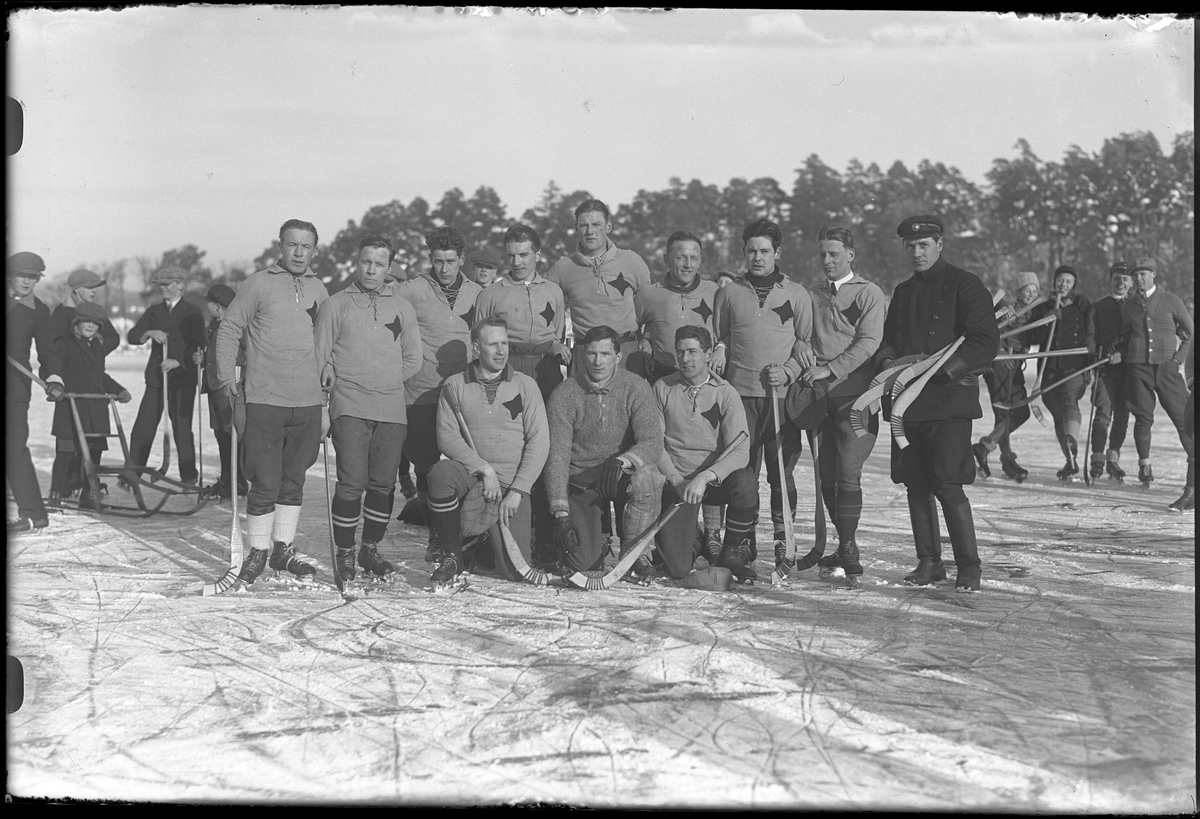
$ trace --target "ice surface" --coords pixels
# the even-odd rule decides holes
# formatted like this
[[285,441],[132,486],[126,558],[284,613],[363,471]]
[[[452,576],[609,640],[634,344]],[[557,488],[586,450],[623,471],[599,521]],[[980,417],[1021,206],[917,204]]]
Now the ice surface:
[[[1172,425],[1162,416],[1155,427],[1155,485],[1060,485],[1053,473],[1060,465],[1052,432],[1030,421],[1013,439],[1031,478],[1022,486],[994,477],[969,488],[980,538],[984,591],[961,596],[950,583],[918,590],[900,583],[914,563],[903,490],[888,480],[886,441],[878,443],[866,468],[860,548],[866,572],[859,593],[843,593],[844,580],[797,572],[779,589],[762,584],[721,594],[625,583],[603,592],[515,584],[477,573],[459,595],[430,595],[424,530],[393,522],[380,552],[397,566],[396,581],[345,604],[330,584],[321,461],[310,470],[297,546],[322,566],[314,585],[259,581],[248,593],[201,598],[200,586],[224,571],[230,506],[212,504],[193,517],[134,521],[75,513],[55,515],[44,534],[11,539],[8,547],[9,653],[21,659],[27,676],[24,707],[8,717],[8,792],[14,796],[157,801],[480,804],[530,802],[590,805],[1175,813],[1195,811],[1195,518],[1164,511],[1181,487],[1185,464]],[[45,489],[53,452],[49,404],[34,402],[31,443]],[[800,543],[812,536],[811,464],[798,468]],[[117,353],[109,369],[140,398],[142,357]],[[206,481],[215,476],[216,444],[204,430]],[[129,429],[137,403],[122,408]]]

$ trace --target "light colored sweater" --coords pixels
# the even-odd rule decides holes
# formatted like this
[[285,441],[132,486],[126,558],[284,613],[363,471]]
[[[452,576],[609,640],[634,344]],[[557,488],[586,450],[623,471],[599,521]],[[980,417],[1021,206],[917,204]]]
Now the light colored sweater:
[[634,306],[634,295],[652,282],[649,271],[643,259],[635,252],[617,247],[610,242],[605,251],[592,258],[577,252],[559,259],[546,274],[546,278],[561,288],[571,314],[574,336],[577,341],[595,326],[608,325],[620,334],[633,333],[637,327]]

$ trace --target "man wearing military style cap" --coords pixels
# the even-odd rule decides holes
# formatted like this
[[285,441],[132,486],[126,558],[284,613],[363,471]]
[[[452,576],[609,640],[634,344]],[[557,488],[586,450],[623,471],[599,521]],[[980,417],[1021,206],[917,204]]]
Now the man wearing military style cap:
[[[6,266],[7,291],[6,302],[6,354],[29,371],[31,349],[36,343],[41,377],[46,384],[46,393],[49,399],[59,401],[65,393],[61,375],[61,364],[50,330],[50,312],[46,305],[32,293],[46,266],[36,253],[20,252],[9,257]],[[17,506],[17,518],[7,521],[7,532],[12,533],[42,529],[49,524],[36,473],[27,444],[29,431],[28,420],[32,380],[10,362],[6,362],[6,478]]]
[[[76,309],[84,303],[95,303],[98,293],[98,289],[106,284],[105,279],[95,272],[85,269],[77,269],[70,274],[66,282],[70,290],[70,303],[64,302],[56,307],[51,315],[51,331],[55,341],[71,335]],[[120,336],[111,322],[106,320],[101,326],[99,335],[103,345],[103,354],[107,355],[118,348],[120,344]]]
[[1126,369],[1125,391],[1130,412],[1134,417],[1134,440],[1139,460],[1139,481],[1148,486],[1154,479],[1150,457],[1152,424],[1157,396],[1175,427],[1188,457],[1188,474],[1184,495],[1172,506],[1181,509],[1194,507],[1194,472],[1192,439],[1187,429],[1192,419],[1185,417],[1188,390],[1184,373],[1184,363],[1193,331],[1193,320],[1180,298],[1155,284],[1157,261],[1152,258],[1143,258],[1130,270],[1137,289],[1134,295],[1123,303],[1121,309],[1121,331],[1113,362],[1124,362]]
[[[197,478],[195,443],[191,424],[197,384],[197,371],[191,364],[194,352],[205,346],[205,323],[199,308],[183,299],[186,274],[180,267],[170,266],[155,272],[151,282],[162,296],[162,301],[146,309],[127,335],[128,344],[137,346],[153,341],[145,372],[146,387],[130,437],[130,459],[137,467],[147,465],[164,405],[169,413],[178,457],[179,478],[186,483],[195,483]],[[163,395],[163,373],[167,373],[167,396]]]
[[977,276],[949,263],[943,257],[943,223],[935,216],[922,215],[906,218],[896,229],[914,275],[896,287],[885,321],[882,344],[876,357],[881,371],[899,358],[912,355],[932,355],[961,337],[963,342],[908,409],[903,426],[909,447],[892,446],[892,480],[906,486],[918,565],[904,582],[922,586],[944,579],[935,497],[942,505],[957,567],[956,590],[971,591],[980,589],[980,567],[971,505],[962,487],[975,479],[975,464],[971,448],[971,421],[982,416],[977,376],[986,370],[999,350],[999,332],[989,292]]

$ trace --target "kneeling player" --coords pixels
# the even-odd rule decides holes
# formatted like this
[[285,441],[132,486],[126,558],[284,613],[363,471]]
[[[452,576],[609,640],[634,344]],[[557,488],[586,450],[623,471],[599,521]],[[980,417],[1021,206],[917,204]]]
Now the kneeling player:
[[[505,320],[494,317],[479,322],[472,330],[472,349],[476,359],[465,372],[452,375],[442,384],[437,413],[437,444],[446,458],[433,465],[428,476],[429,511],[444,554],[431,579],[435,585],[451,584],[463,569],[463,538],[483,533],[497,521],[511,527],[527,563],[530,558],[530,492],[545,463],[549,449],[549,435],[543,402],[536,381],[508,366],[508,335]],[[498,555],[498,567],[511,576],[505,559]]]
[[[601,570],[606,552],[600,518],[606,503],[624,504],[622,554],[634,545],[636,536],[650,528],[658,513],[663,478],[656,465],[663,455],[663,425],[651,388],[642,377],[620,368],[620,337],[614,329],[603,324],[588,331],[576,345],[584,360],[578,371],[555,389],[547,407],[551,445],[546,465],[546,487],[555,521],[555,541],[572,571]],[[634,571],[650,568],[642,557]]]
[[[658,465],[668,484],[663,489],[663,509],[682,500],[685,506],[662,527],[656,539],[663,566],[672,578],[681,579],[692,571],[696,555],[696,505],[728,505],[724,539],[720,549],[706,541],[702,552],[710,566],[722,565],[734,571],[741,581],[756,576],[749,561],[727,559],[754,538],[759,502],[756,477],[747,467],[749,451],[745,413],[737,390],[708,369],[712,356],[712,337],[708,330],[699,326],[682,326],[675,331],[675,355],[678,371],[655,382],[653,391],[665,423],[664,454]],[[740,443],[725,453],[730,444],[740,439]]]

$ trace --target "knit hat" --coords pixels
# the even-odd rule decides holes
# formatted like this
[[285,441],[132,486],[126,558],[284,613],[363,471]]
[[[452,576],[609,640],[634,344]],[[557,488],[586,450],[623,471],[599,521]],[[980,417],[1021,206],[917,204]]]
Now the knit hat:
[[40,278],[45,270],[45,264],[41,257],[31,252],[19,252],[8,257],[6,267],[7,276],[19,273],[28,276],[33,274]]
[[1040,283],[1038,275],[1034,272],[1021,272],[1016,274],[1015,287],[1016,291],[1018,292],[1025,287],[1031,285],[1040,288]]
[[1078,281],[1078,276],[1074,268],[1068,265],[1061,265],[1054,272],[1053,278],[1056,281],[1060,275],[1064,275],[1069,274]]
[[80,287],[98,287],[106,284],[106,280],[94,272],[86,269],[77,269],[70,274],[67,281],[68,287],[73,290]]
[[107,322],[107,314],[104,308],[93,302],[86,302],[75,307],[75,315],[73,319],[73,324],[83,321],[92,321],[98,324],[102,325]]

